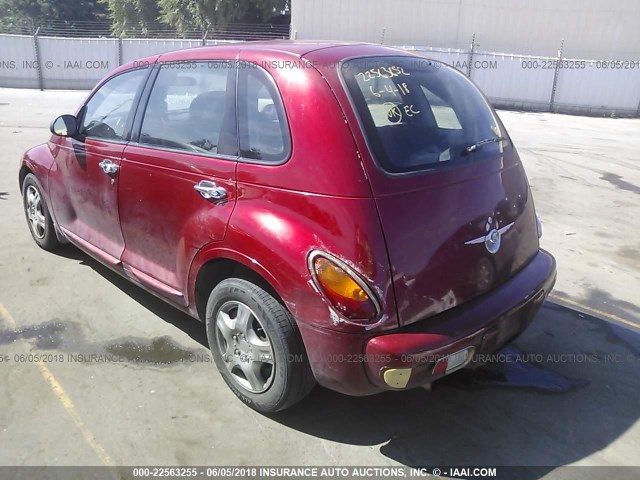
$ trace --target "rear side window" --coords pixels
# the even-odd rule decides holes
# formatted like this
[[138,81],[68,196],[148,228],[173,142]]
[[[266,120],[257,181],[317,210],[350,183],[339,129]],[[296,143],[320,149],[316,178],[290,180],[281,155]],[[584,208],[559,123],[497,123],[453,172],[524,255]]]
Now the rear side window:
[[162,65],[152,88],[146,107],[140,133],[140,143],[154,146],[205,154],[237,155],[237,141],[235,121],[235,68],[231,62],[188,62]]
[[381,167],[390,173],[405,173],[449,166],[455,163],[465,163],[500,153],[506,145],[500,123],[480,92],[464,75],[442,64],[424,59],[406,57],[369,57],[347,61],[342,66],[342,75],[366,131],[367,138]]
[[266,71],[252,64],[248,64],[239,70],[238,95],[238,113],[240,148],[240,155],[244,158],[273,163],[279,163],[285,161],[290,154],[291,144],[287,122],[281,98],[273,80]]

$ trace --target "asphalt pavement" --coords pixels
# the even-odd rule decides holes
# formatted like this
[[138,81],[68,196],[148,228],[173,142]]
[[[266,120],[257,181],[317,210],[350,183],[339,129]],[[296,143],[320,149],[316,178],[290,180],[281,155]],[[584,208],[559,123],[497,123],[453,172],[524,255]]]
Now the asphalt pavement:
[[559,260],[556,289],[526,333],[494,364],[473,373],[463,372],[435,385],[433,391],[419,389],[355,399],[320,388],[291,410],[267,417],[250,410],[235,398],[218,374],[208,352],[204,326],[124,280],[71,246],[55,254],[38,249],[30,237],[23,213],[17,179],[20,155],[29,147],[47,140],[49,121],[58,114],[73,113],[87,92],[40,91],[0,89],[0,284],[0,465],[505,465],[542,466],[528,478],[586,478],[591,470],[564,465],[597,466],[640,465],[637,454],[640,441],[640,306],[640,120],[580,117],[499,111],[525,163],[544,233],[541,244]]

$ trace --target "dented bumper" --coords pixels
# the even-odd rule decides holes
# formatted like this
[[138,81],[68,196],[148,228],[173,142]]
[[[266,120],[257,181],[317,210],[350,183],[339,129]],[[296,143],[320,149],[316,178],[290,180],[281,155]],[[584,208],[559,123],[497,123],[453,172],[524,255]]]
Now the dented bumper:
[[527,266],[505,283],[481,297],[438,315],[397,330],[380,334],[350,334],[300,325],[316,378],[320,384],[350,395],[367,395],[386,390],[411,388],[431,382],[457,369],[478,361],[478,355],[492,353],[504,347],[522,333],[531,322],[555,283],[556,275],[556,263],[551,255],[541,250]]

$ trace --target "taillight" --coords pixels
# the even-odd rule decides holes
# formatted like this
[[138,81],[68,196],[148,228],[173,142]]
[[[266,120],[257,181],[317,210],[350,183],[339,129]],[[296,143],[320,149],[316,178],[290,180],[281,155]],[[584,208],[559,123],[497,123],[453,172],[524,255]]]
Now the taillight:
[[336,311],[345,317],[352,320],[373,320],[379,313],[380,309],[376,298],[371,290],[361,278],[348,266],[343,262],[330,255],[323,252],[315,251],[309,256],[309,267],[318,287]]

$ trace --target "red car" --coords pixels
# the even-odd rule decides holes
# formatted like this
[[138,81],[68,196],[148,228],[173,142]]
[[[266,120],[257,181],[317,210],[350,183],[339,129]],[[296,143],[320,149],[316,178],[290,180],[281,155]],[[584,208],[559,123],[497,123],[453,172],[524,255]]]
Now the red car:
[[48,250],[68,241],[145,289],[206,324],[211,352],[226,383],[242,401],[262,413],[283,410],[303,398],[316,383],[353,396],[425,385],[507,345],[527,327],[555,283],[556,269],[553,257],[539,248],[540,228],[523,165],[500,119],[471,81],[452,67],[404,52],[375,45],[275,41],[190,49],[133,62],[118,68],[95,88],[75,115],[61,115],[51,123],[52,139],[24,154],[19,174],[27,221],[36,244]]

